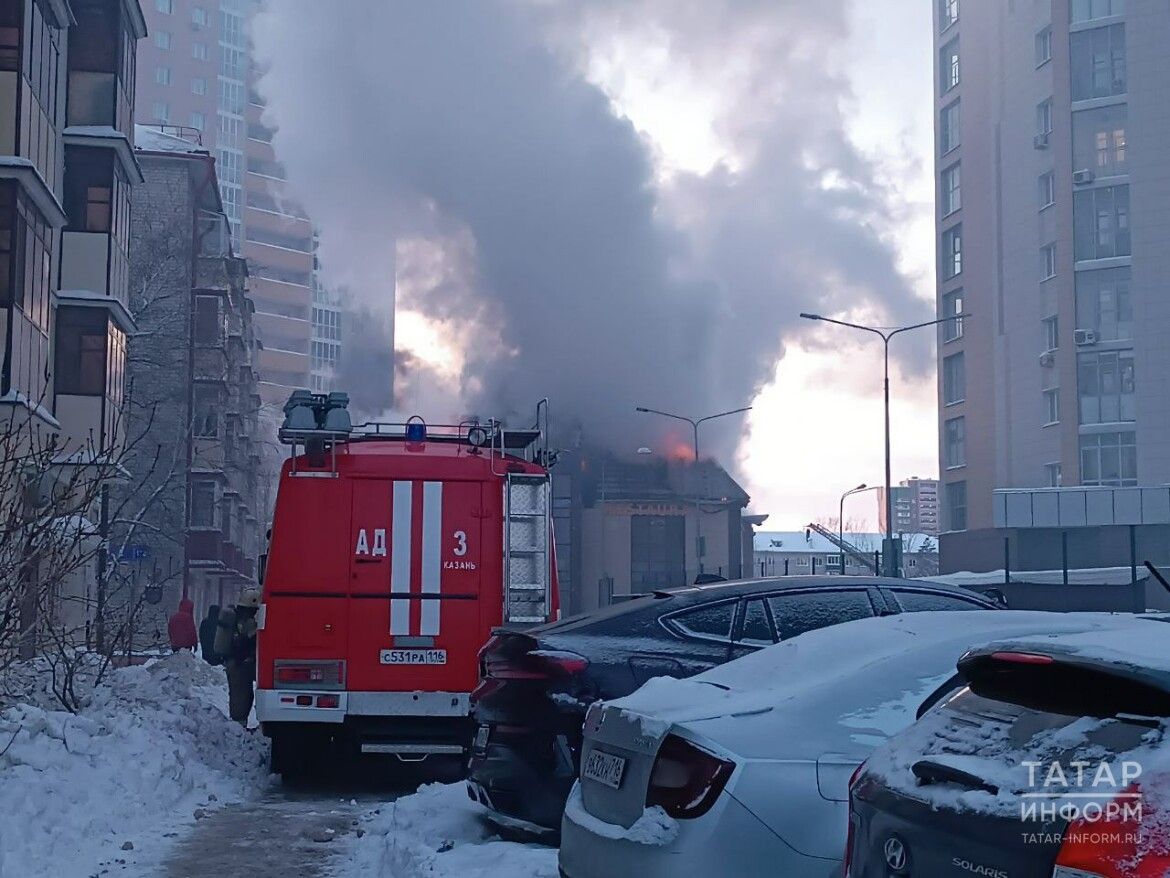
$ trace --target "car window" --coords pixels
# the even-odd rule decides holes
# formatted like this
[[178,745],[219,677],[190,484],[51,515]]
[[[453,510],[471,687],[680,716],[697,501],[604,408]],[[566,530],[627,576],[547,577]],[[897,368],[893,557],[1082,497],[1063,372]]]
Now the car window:
[[768,616],[764,600],[759,598],[750,600],[746,604],[744,621],[741,634],[737,642],[752,645],[765,646],[773,644],[775,640],[771,623]]
[[932,592],[895,589],[894,593],[898,602],[903,610],[907,612],[968,610],[985,609],[981,605],[968,598],[962,596]]
[[774,595],[768,599],[781,640],[786,640],[807,631],[858,619],[871,617],[873,613],[871,602],[865,590],[837,590],[813,592],[796,592]]
[[735,605],[731,600],[720,603],[705,606],[676,614],[670,617],[670,621],[685,634],[712,639],[729,640]]

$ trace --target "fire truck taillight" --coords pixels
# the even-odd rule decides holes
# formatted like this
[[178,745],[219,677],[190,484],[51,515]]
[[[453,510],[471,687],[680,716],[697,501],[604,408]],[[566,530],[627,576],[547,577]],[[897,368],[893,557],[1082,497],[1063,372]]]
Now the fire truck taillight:
[[320,661],[300,661],[276,660],[274,664],[274,674],[275,682],[278,687],[289,688],[339,689],[344,687],[345,677],[345,662],[340,660]]

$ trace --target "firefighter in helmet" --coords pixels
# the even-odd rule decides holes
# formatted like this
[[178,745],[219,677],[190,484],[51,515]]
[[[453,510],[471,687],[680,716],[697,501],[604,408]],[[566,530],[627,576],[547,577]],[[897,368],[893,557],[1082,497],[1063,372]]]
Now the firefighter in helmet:
[[222,660],[227,674],[229,689],[229,711],[231,719],[246,726],[254,702],[254,685],[256,665],[256,640],[257,624],[256,617],[260,604],[260,591],[254,587],[247,587],[242,590],[235,607],[221,609],[214,644],[214,651]]

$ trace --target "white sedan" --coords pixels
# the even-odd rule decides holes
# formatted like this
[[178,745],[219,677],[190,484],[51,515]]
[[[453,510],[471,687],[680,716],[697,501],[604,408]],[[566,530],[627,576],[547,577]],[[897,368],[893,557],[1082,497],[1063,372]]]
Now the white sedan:
[[847,834],[849,777],[876,745],[914,721],[918,709],[959,686],[954,663],[971,644],[1006,636],[1091,630],[1121,624],[1131,616],[1010,611],[974,611],[959,613],[918,613],[862,620],[813,631],[686,680],[656,678],[628,697],[593,707],[586,717],[580,779],[571,794],[562,823],[559,865],[564,878],[644,878],[784,876],[788,878],[839,876]]

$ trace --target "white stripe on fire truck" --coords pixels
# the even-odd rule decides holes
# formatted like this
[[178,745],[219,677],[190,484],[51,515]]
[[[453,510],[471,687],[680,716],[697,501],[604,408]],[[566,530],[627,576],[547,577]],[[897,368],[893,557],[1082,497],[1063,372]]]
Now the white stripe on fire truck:
[[[421,576],[421,591],[424,595],[440,593],[441,585],[442,497],[443,482],[423,482],[423,522],[421,548],[422,555]],[[421,600],[420,636],[437,636],[440,632],[441,600]]]
[[[391,594],[408,594],[411,590],[411,553],[413,485],[411,481],[395,481],[393,485],[392,504],[392,531]],[[410,635],[410,600],[392,599],[390,603],[390,634],[395,635]]]

